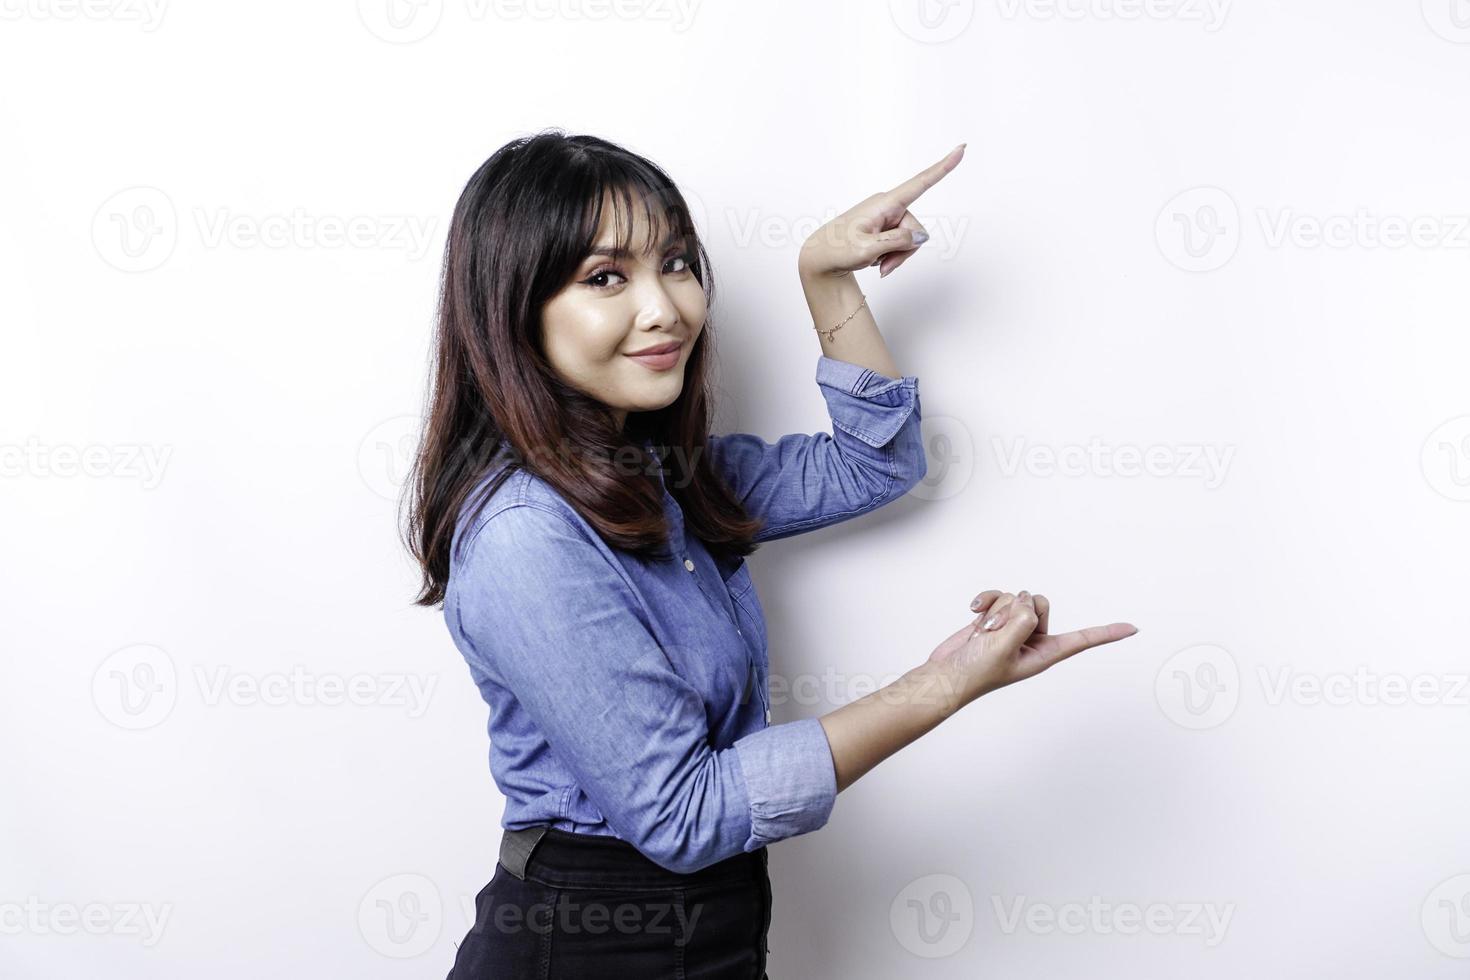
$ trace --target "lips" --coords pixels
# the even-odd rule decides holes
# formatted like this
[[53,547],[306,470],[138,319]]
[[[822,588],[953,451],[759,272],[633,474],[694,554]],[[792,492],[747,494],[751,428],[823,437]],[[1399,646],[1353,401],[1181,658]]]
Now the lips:
[[682,343],[670,343],[652,347],[636,353],[625,355],[651,370],[661,372],[671,369],[677,365],[680,359]]
[[680,342],[673,342],[648,348],[627,355],[637,357],[660,354],[676,351],[682,346]]

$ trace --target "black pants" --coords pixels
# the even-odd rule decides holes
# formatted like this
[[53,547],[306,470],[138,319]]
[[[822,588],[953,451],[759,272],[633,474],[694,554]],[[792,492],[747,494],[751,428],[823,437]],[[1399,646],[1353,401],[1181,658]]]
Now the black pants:
[[690,874],[679,874],[658,866],[626,842],[614,838],[535,827],[535,831],[508,832],[492,879],[476,896],[476,922],[459,947],[449,980],[566,980],[593,978],[693,980],[765,980],[772,903],[766,849],[740,854]]

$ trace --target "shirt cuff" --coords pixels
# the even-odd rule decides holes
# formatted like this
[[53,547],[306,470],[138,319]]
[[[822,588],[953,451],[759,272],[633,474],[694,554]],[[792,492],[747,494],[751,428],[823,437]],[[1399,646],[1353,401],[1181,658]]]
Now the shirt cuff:
[[835,802],[836,792],[835,769],[825,731],[818,719],[810,718],[766,728],[737,740],[734,746],[748,789],[750,804],[751,835],[743,849],[748,852],[773,842],[819,829],[828,821]]
[[918,376],[907,375],[894,379],[860,366],[819,354],[815,379],[819,385],[835,427],[875,448],[880,448],[892,441],[918,406]]

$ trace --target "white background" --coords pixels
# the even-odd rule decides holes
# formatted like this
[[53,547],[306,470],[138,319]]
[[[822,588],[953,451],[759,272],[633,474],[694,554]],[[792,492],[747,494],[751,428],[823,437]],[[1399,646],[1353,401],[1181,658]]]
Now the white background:
[[964,162],[913,209],[935,237],[889,279],[860,276],[898,365],[919,377],[931,476],[906,499],[852,523],[763,547],[751,563],[769,617],[773,672],[802,693],[774,698],[777,723],[825,713],[922,661],[986,587],[1048,594],[1057,630],[1126,619],[1141,632],[979,702],[842,793],[826,829],[773,846],[772,977],[1459,977],[1470,967],[1466,547],[1470,534],[1470,392],[1468,385],[1470,5],[1461,0],[1242,2],[769,3],[492,5],[466,0],[321,4],[0,0],[0,508],[3,670],[0,685],[0,973],[7,977],[443,977],[495,860],[502,804],[488,773],[484,707],[437,611],[410,605],[418,574],[396,540],[394,500],[421,407],[443,230],[465,178],[503,141],[551,125],[598,134],[652,157],[697,201],[718,279],[720,431],[813,432],[829,424],[813,376],[819,348],[795,275],[796,248],[818,223],[969,142]]

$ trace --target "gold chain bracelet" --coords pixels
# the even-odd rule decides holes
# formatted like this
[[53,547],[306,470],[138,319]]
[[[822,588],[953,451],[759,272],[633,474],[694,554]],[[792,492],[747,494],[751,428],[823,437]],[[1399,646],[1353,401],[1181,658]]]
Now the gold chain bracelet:
[[865,295],[863,300],[859,305],[857,309],[840,323],[833,327],[829,328],[816,327],[815,329],[830,343],[834,334],[838,330],[854,317],[867,303],[867,298]]

